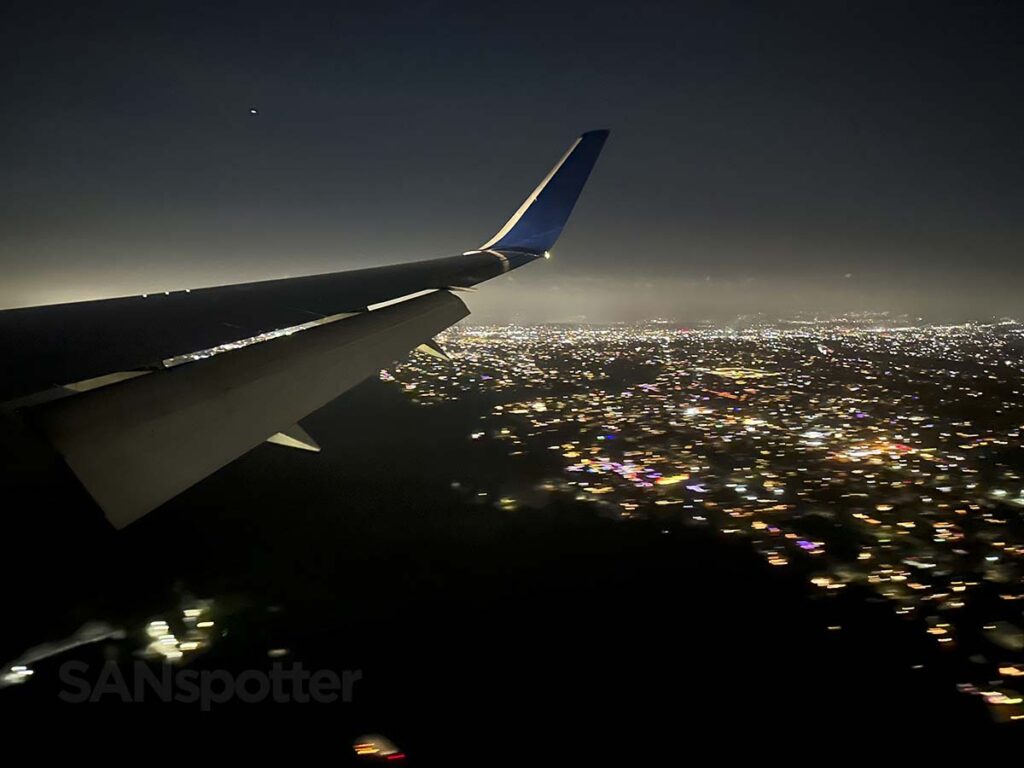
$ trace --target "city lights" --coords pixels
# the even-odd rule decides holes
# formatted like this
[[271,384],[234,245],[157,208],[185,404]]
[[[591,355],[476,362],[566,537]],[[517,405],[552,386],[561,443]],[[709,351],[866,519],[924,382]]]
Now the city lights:
[[[1014,323],[919,326],[893,322],[884,317],[856,316],[821,322],[761,324],[739,331],[716,328],[678,329],[665,325],[462,327],[445,334],[451,363],[416,355],[381,375],[422,406],[475,397],[481,424],[471,439],[504,445],[512,462],[525,454],[543,457],[549,474],[539,486],[596,506],[603,514],[625,519],[665,518],[745,536],[771,567],[798,569],[823,598],[839,596],[853,583],[891,605],[896,615],[915,623],[946,652],[980,641],[987,653],[975,653],[973,692],[991,681],[1018,675],[1024,643],[1018,600],[1024,599],[1024,484],[1011,456],[1022,449],[1024,328]],[[981,694],[995,714],[1019,707],[1019,693],[1003,688]],[[513,509],[516,499],[494,497],[495,506]],[[987,619],[983,626],[970,617],[978,610]]]

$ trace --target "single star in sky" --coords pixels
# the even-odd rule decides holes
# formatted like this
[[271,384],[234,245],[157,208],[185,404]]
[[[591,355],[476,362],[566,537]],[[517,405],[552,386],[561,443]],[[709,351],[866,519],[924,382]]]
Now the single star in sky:
[[258,115],[258,110],[255,108],[250,108],[249,111],[250,115]]

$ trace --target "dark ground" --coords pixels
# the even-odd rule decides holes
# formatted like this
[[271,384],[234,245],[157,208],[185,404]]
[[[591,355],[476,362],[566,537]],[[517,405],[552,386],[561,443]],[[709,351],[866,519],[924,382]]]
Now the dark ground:
[[408,753],[408,764],[491,763],[514,756],[578,764],[595,755],[630,754],[630,763],[674,762],[695,747],[768,748],[779,740],[898,732],[913,740],[989,729],[986,713],[933,669],[928,648],[884,607],[853,598],[842,604],[811,601],[799,576],[768,567],[741,541],[729,542],[690,527],[608,521],[573,503],[511,513],[471,503],[450,488],[451,480],[481,459],[466,438],[475,421],[467,407],[414,407],[394,388],[371,380],[303,423],[325,449],[319,456],[263,445],[124,532],[112,533],[92,520],[70,487],[9,491],[2,591],[5,625],[0,651],[4,662],[35,643],[68,635],[86,620],[100,619],[138,629],[148,618],[175,610],[180,592],[213,598],[224,637],[193,662],[196,669],[269,669],[268,648],[284,647],[308,669],[362,670],[351,704],[221,704],[205,715],[195,705],[67,704],[57,701],[56,665],[68,657],[97,663],[108,653],[130,661],[138,636],[40,664],[30,684],[0,690],[0,709],[38,721],[117,728],[126,735],[156,732],[176,738],[203,723],[238,750],[293,743],[329,750],[337,761],[349,760],[352,740],[361,733],[383,733]]

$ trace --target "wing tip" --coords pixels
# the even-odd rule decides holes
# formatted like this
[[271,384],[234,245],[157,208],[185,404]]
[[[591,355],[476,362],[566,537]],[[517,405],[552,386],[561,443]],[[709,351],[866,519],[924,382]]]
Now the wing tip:
[[591,172],[595,165],[610,131],[606,129],[593,129],[580,134],[568,150],[516,212],[496,234],[480,248],[484,250],[492,248],[518,250],[539,254],[548,251],[559,237]]

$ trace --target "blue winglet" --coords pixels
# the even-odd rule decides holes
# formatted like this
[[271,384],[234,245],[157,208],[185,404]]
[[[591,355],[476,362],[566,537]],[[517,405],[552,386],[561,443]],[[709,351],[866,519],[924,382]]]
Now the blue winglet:
[[559,237],[590,174],[609,134],[609,130],[596,130],[582,134],[547,175],[514,215],[494,237],[483,245],[481,249],[521,251],[539,255],[550,249]]

